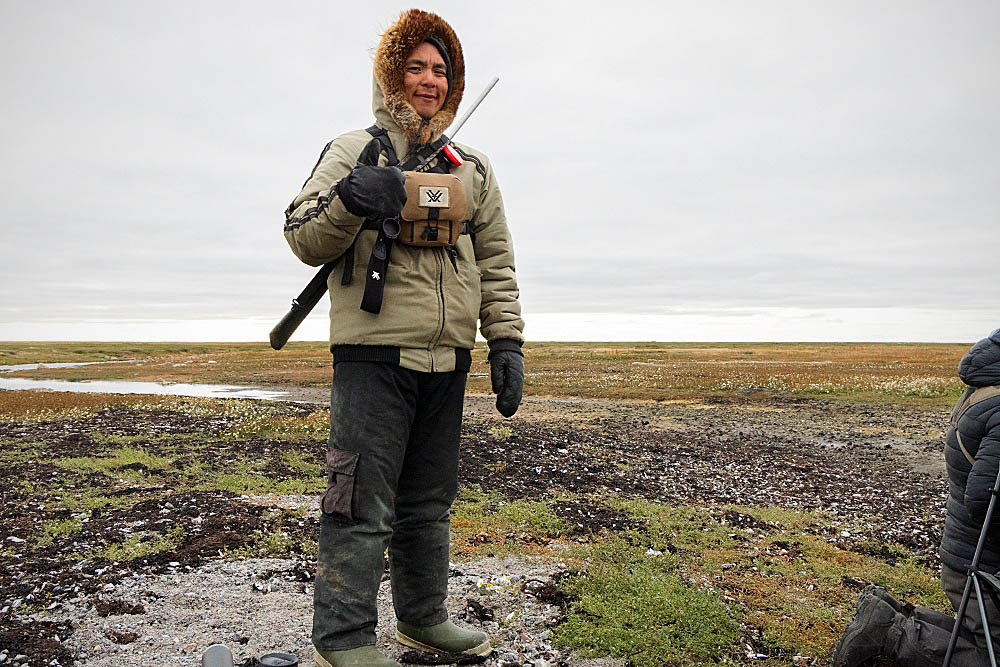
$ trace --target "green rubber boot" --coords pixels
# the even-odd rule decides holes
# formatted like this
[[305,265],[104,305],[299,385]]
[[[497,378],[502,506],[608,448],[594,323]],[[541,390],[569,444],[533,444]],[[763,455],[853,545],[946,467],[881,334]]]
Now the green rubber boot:
[[489,636],[483,632],[461,628],[448,619],[440,624],[422,627],[411,625],[401,621],[397,621],[396,639],[403,645],[420,650],[453,653],[460,653],[481,656],[488,656],[492,651]]
[[398,662],[380,654],[372,644],[348,650],[333,651],[321,650],[314,647],[315,655],[315,660],[317,667],[401,667]]

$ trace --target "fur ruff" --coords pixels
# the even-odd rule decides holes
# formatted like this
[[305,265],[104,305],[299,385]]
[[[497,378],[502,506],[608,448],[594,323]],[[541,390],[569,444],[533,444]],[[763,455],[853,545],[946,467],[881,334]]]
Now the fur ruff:
[[[447,22],[438,15],[416,9],[411,9],[402,13],[395,23],[383,34],[375,54],[374,71],[376,79],[382,90],[387,110],[402,130],[411,144],[423,144],[438,139],[454,119],[464,91],[464,61],[461,45],[456,34]],[[403,78],[406,59],[414,49],[432,35],[439,37],[445,43],[452,65],[453,79],[447,100],[442,108],[428,121],[422,118],[407,100],[403,88]]]

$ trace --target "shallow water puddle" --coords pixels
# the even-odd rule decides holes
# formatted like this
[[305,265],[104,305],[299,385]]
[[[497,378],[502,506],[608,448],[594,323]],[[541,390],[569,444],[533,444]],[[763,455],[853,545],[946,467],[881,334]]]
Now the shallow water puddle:
[[42,368],[72,368],[98,364],[117,363],[124,363],[122,362],[109,362],[99,361],[97,362],[67,362],[45,363],[33,363],[9,365],[0,365],[0,372],[6,372],[28,370],[34,370]]
[[[59,391],[81,393],[140,394],[222,398],[239,398],[265,400],[276,400],[289,396],[288,392],[268,390],[252,387],[229,385],[180,383],[164,384],[153,382],[131,381],[87,381],[41,380],[18,378],[0,378],[0,390],[18,390]],[[53,363],[44,366],[55,366]]]

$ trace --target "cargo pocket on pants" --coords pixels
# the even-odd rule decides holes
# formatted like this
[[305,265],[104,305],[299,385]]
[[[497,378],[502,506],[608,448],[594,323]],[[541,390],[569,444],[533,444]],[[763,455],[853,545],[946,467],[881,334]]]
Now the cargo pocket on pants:
[[355,471],[359,457],[359,453],[330,448],[327,452],[326,459],[329,475],[327,488],[321,498],[321,509],[324,515],[335,516],[348,520],[354,520],[352,509],[355,480]]

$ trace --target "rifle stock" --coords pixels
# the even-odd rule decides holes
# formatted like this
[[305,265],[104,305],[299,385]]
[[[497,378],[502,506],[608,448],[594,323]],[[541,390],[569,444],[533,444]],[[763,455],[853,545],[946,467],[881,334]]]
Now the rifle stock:
[[292,334],[325,294],[328,288],[327,283],[328,278],[338,262],[340,258],[323,265],[297,298],[292,300],[291,308],[281,319],[270,332],[269,336],[271,347],[276,350],[280,350],[287,342]]

